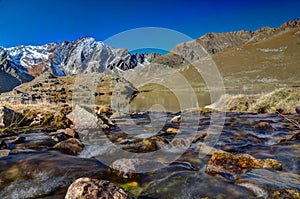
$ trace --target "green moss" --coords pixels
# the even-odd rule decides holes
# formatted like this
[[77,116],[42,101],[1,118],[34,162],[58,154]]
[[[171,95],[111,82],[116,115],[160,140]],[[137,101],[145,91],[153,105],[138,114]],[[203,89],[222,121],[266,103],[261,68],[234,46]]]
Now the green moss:
[[133,183],[129,183],[131,182],[124,184],[120,184],[120,188],[121,187],[126,190],[130,192],[136,196],[138,196],[142,193],[143,189],[143,188],[137,185],[138,186],[133,185]]
[[29,134],[32,133],[31,129],[26,128],[26,129],[23,130],[24,135],[25,134]]

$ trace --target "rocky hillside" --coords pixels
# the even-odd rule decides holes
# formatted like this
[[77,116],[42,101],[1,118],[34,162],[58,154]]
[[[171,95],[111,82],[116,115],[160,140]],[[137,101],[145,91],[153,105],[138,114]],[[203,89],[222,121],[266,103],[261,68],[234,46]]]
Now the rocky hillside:
[[9,91],[21,83],[30,81],[34,78],[32,76],[26,73],[26,69],[25,68],[14,63],[12,59],[10,57],[5,49],[0,47],[0,93]]
[[[238,87],[249,86],[249,84],[271,84],[279,86],[300,84],[300,59],[299,55],[300,49],[300,18],[286,23],[277,28],[264,27],[255,31],[239,31],[227,33],[209,33],[193,41],[184,43],[178,45],[168,54],[157,58],[153,63],[161,64],[180,69],[185,74],[189,81],[196,82],[199,77],[197,76],[193,79],[189,77],[195,76],[195,70],[190,67],[185,67],[192,61],[196,61],[201,57],[210,56],[220,71],[225,83],[226,87]],[[207,51],[206,53],[203,48]]]
[[94,72],[114,71],[117,72],[131,69],[141,64],[148,64],[156,58],[159,55],[155,53],[145,54],[136,54],[132,55],[125,49],[119,48],[121,49],[114,48],[92,38],[82,38],[76,41],[55,43],[51,43],[40,46],[21,46],[9,48],[0,48],[0,73],[1,77],[0,88],[0,93],[9,91],[18,85],[29,81],[47,71],[52,73],[57,76],[66,76],[74,74],[84,74]]
[[135,96],[138,91],[127,81],[121,77],[116,77],[110,74],[98,73],[93,73],[77,75],[59,77],[47,72],[34,79],[34,80],[23,84],[15,88],[10,92],[0,94],[0,103],[21,104],[39,104],[37,103],[46,104],[68,104],[75,103],[87,105],[94,105],[98,104],[110,105],[112,95],[118,93],[122,96],[122,100],[119,101],[125,103]]
[[282,34],[300,26],[300,19],[290,21],[283,24],[277,28],[272,28],[268,26],[259,29],[255,31],[248,31],[242,30],[233,32],[221,33],[210,33],[206,34],[195,40],[195,41],[199,43],[206,49],[209,54],[215,54],[224,50],[228,48],[232,48],[240,46],[247,43],[254,43],[262,41],[274,36]]

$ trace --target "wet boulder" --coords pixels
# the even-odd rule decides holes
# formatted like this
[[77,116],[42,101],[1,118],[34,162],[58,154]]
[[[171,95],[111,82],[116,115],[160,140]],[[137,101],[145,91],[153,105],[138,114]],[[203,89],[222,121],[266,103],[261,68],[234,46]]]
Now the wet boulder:
[[210,174],[211,175],[222,177],[226,179],[231,181],[236,179],[239,175],[245,173],[249,170],[255,168],[259,169],[260,168],[265,168],[278,170],[282,170],[282,164],[276,160],[274,159],[257,159],[250,155],[246,154],[238,155],[234,155],[227,153],[221,153],[216,152],[212,156],[208,163],[207,167],[206,168],[206,173]]
[[172,122],[170,123],[179,124],[182,122],[182,116],[180,115],[176,115],[178,116],[174,116],[170,121]]
[[64,132],[64,134],[73,138],[77,137],[77,135],[74,129],[66,128]]
[[130,199],[134,198],[130,193],[126,191],[122,188],[108,181],[88,178],[79,178],[69,186],[65,199],[105,199]]
[[165,131],[169,134],[175,134],[175,135],[181,132],[179,131],[181,130],[179,130],[175,128],[169,128]]
[[54,146],[53,148],[66,153],[69,154],[73,155],[77,155],[83,150],[83,146],[81,142],[77,139],[75,138],[71,138],[65,141],[60,142],[55,145]]
[[128,179],[133,179],[138,177],[142,174],[151,171],[156,169],[154,168],[160,168],[164,166],[164,164],[159,162],[149,160],[140,158],[141,159],[137,158],[129,159],[124,158],[115,161],[110,165],[109,172],[115,175],[121,179],[121,178]]
[[[121,148],[124,150],[136,153],[148,152],[152,152],[157,150],[158,149],[158,145],[157,144],[159,141],[152,139],[146,139],[138,138],[134,140],[129,142],[128,144]],[[122,142],[122,144],[126,144],[126,140]]]
[[73,123],[74,127],[74,129],[78,130],[93,129],[99,128],[98,118],[94,115],[85,109],[81,107],[78,105],[76,105],[72,112],[67,115],[67,118]]

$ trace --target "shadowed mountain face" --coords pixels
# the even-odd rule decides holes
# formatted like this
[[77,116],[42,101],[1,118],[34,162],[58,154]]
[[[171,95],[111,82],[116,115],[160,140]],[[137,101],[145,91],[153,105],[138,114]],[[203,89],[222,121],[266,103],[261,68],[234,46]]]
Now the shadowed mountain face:
[[33,78],[32,76],[26,73],[26,69],[22,67],[18,67],[10,58],[5,49],[1,48],[0,49],[0,93],[9,91],[13,89],[15,87],[25,82],[31,81]]
[[20,81],[15,77],[14,77],[8,73],[4,72],[5,71],[0,70],[0,93],[5,92],[7,92],[11,90],[15,87],[19,85],[20,85]]

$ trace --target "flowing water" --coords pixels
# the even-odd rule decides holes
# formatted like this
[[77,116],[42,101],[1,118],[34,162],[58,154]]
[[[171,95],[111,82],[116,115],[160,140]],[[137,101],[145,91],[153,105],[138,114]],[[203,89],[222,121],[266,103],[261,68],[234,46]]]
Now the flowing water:
[[[206,133],[210,125],[211,117],[223,116],[218,113],[205,114],[189,113],[183,114],[183,121],[180,125],[167,122],[175,115],[168,112],[154,112],[150,114],[135,114],[130,116],[130,123],[128,117],[116,118],[117,127],[103,133],[95,131],[80,137],[85,146],[84,150],[77,156],[67,155],[53,149],[54,142],[51,138],[51,131],[36,130],[30,134],[19,134],[18,136],[26,137],[26,142],[13,145],[14,136],[1,136],[0,141],[4,140],[9,143],[10,155],[0,158],[0,198],[6,199],[17,198],[63,198],[67,188],[75,179],[85,176],[111,180],[142,198],[267,198],[273,190],[290,188],[300,191],[300,140],[283,141],[300,132],[298,128],[279,115],[273,114],[260,115],[247,113],[227,113],[221,133],[213,142],[208,142]],[[278,171],[263,169],[255,169],[241,176],[238,180],[229,182],[205,173],[205,168],[211,156],[210,150],[221,150],[235,154],[246,153],[258,158],[273,158],[282,163],[283,167],[282,171]],[[156,164],[146,164],[141,173],[127,178],[123,178],[110,173],[107,164],[119,159],[118,149],[135,154],[135,158],[143,160],[151,152],[165,148],[168,153],[162,154],[149,159]],[[179,140],[183,137],[167,132],[169,128],[180,129],[180,134],[192,139],[188,146]],[[271,130],[263,130],[255,126],[260,122],[267,122],[274,128]],[[300,115],[287,115],[289,119],[300,122]],[[177,140],[169,149],[168,147],[172,140]],[[173,160],[168,162],[168,157],[177,157]],[[160,167],[152,170],[152,165]],[[195,127],[194,118],[198,119]],[[209,150],[202,150],[205,145]],[[156,117],[155,122],[150,120]],[[221,121],[216,125],[222,125]],[[183,147],[184,151],[178,149]]]

